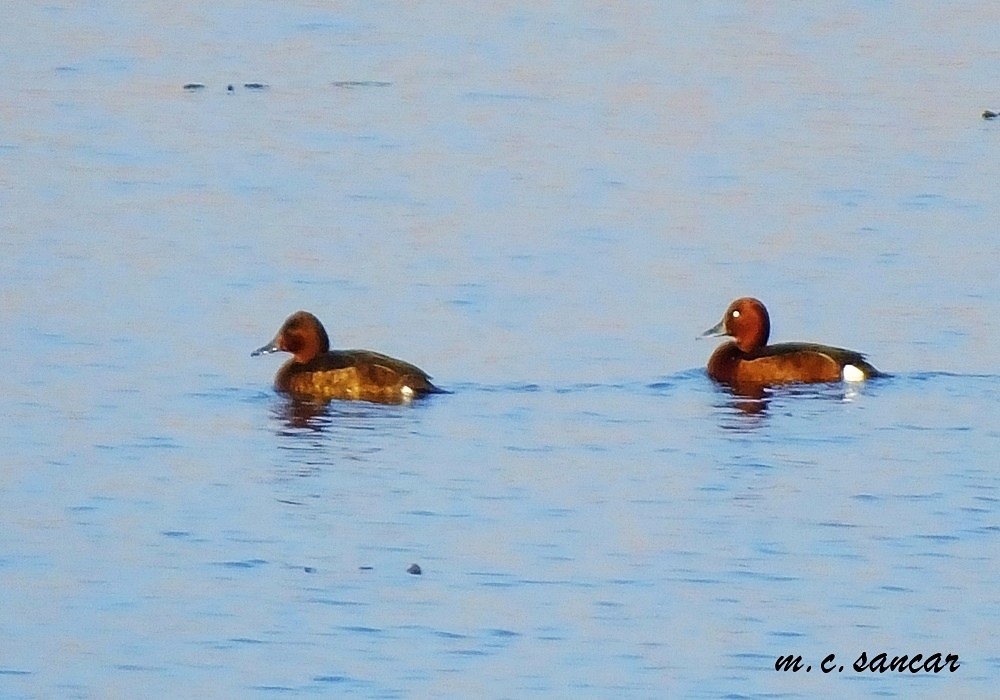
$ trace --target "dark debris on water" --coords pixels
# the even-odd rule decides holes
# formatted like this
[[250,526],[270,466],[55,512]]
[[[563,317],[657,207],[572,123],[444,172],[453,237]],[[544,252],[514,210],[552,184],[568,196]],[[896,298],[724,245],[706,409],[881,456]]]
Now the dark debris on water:
[[[265,90],[269,88],[268,84],[261,82],[246,82],[242,84],[244,88],[250,90]],[[191,91],[202,90],[206,88],[205,83],[195,82],[189,82],[191,83],[186,83],[182,86],[184,90]],[[235,86],[232,84],[228,84],[226,90],[231,93],[235,91]]]

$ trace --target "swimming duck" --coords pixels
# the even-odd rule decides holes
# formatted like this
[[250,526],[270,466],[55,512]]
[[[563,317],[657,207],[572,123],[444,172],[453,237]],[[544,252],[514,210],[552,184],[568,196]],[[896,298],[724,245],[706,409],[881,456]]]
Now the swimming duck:
[[770,329],[769,315],[763,303],[753,298],[745,297],[733,301],[718,324],[704,332],[701,337],[730,336],[735,339],[719,346],[710,357],[707,368],[708,374],[713,380],[727,384],[760,385],[846,381],[861,381],[881,374],[876,368],[866,361],[864,355],[855,351],[820,344],[796,342],[767,345]]
[[287,318],[272,341],[252,352],[251,357],[281,351],[289,352],[293,355],[277,372],[274,384],[277,391],[294,395],[323,399],[362,400],[381,403],[400,403],[429,394],[445,392],[434,385],[426,372],[407,362],[368,350],[331,350],[327,333],[319,319],[310,312],[298,311]]

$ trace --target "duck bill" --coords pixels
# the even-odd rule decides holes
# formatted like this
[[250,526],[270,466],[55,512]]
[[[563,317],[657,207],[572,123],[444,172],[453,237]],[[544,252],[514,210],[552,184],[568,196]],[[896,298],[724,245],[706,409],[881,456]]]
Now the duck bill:
[[727,335],[725,328],[725,317],[719,323],[703,332],[699,337],[700,338],[715,337]]
[[255,350],[251,353],[251,357],[255,357],[280,351],[281,348],[278,345],[277,339],[274,339],[267,344]]

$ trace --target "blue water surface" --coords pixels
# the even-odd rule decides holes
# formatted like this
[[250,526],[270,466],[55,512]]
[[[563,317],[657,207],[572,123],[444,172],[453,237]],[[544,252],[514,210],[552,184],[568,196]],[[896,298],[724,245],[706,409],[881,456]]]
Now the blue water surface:
[[[979,118],[983,108],[1000,108],[996,6],[986,1],[923,7],[864,2],[764,6],[705,3],[388,4],[387,3],[17,3],[6,9],[0,108],[0,590],[0,696],[5,698],[212,697],[687,697],[691,698],[988,697],[1000,678],[1000,542],[997,399],[1000,125]],[[404,406],[292,402],[270,388],[279,359],[249,357],[299,307],[319,315],[337,347],[368,347],[416,362],[452,393]],[[716,342],[693,340],[741,295],[759,296],[771,310],[773,340],[813,340],[862,350],[891,377],[865,384],[789,387],[746,398],[713,386],[702,369]],[[858,655],[958,654],[960,669],[937,673],[855,672]],[[801,656],[809,671],[775,672],[783,655]],[[844,671],[820,671],[829,653]]]

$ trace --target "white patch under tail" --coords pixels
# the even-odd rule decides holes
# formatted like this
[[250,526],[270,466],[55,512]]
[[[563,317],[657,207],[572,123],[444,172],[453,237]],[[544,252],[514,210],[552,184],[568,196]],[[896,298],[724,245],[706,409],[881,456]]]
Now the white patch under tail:
[[401,394],[404,399],[409,399],[414,396],[414,392],[412,388],[406,385],[401,387]]
[[847,382],[857,382],[864,381],[866,378],[865,372],[850,363],[843,366],[842,375],[843,380]]

